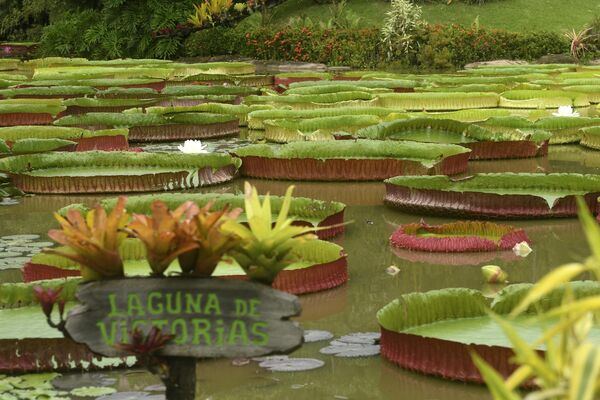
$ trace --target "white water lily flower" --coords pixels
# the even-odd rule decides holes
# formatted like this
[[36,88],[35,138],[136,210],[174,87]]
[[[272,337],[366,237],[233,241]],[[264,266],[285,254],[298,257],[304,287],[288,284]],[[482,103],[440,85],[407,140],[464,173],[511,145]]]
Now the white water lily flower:
[[400,271],[400,270],[397,266],[393,265],[390,265],[390,266],[386,268],[386,273],[389,275],[393,276],[397,275]]
[[209,153],[208,148],[207,150],[207,145],[203,144],[200,140],[185,140],[185,141],[183,145],[179,145],[178,148],[181,152],[190,154]]
[[573,111],[573,110],[572,106],[568,105],[566,106],[559,106],[558,111],[552,114],[553,116],[562,117],[578,117],[581,115],[577,112]]
[[523,257],[527,257],[532,251],[532,249],[526,241],[522,241],[524,242],[517,243],[512,249],[514,253],[518,256]]

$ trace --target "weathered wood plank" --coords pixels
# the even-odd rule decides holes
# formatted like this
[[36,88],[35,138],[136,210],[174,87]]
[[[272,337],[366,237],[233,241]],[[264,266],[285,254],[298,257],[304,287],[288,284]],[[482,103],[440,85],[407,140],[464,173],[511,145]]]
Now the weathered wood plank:
[[288,318],[299,314],[301,310],[299,300],[294,296],[256,283],[240,281],[227,281],[214,279],[165,278],[132,278],[126,279],[97,281],[81,285],[76,295],[82,304],[71,311],[67,317],[66,329],[75,341],[87,344],[93,352],[109,356],[119,356],[125,354],[115,348],[115,344],[128,342],[130,332],[136,328],[148,333],[152,326],[160,327],[163,334],[172,334],[176,336],[157,354],[162,356],[203,358],[208,357],[250,357],[279,352],[289,352],[302,344],[302,329]]

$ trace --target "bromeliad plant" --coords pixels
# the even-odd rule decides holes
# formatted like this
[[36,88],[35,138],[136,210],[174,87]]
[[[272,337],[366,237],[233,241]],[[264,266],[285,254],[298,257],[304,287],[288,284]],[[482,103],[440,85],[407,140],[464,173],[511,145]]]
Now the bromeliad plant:
[[183,273],[201,277],[206,277],[210,276],[223,256],[229,251],[238,245],[240,239],[233,233],[223,230],[221,226],[230,221],[234,221],[240,216],[242,209],[236,208],[230,211],[228,206],[219,211],[209,211],[215,202],[210,202],[195,213],[192,217],[182,222],[177,229],[180,242],[192,244],[193,250],[179,254],[179,263]]
[[256,188],[245,182],[245,210],[248,221],[248,227],[234,220],[229,220],[223,224],[223,231],[237,235],[241,240],[230,252],[232,256],[244,270],[251,280],[255,280],[267,284],[271,284],[279,273],[295,260],[292,250],[299,244],[307,240],[312,240],[318,238],[313,234],[315,227],[297,226],[293,225],[294,220],[288,217],[294,186],[288,188],[285,195],[283,205],[274,224],[272,220],[271,205],[268,193],[261,205]]
[[[514,360],[518,365],[516,371],[506,380],[477,354],[473,354],[473,358],[495,399],[500,400],[522,400],[522,395],[517,390],[519,386],[532,381],[539,389],[526,395],[523,399],[582,400],[592,400],[600,396],[600,345],[589,340],[588,335],[595,322],[600,308],[600,295],[576,299],[568,283],[583,273],[591,273],[600,281],[600,228],[593,218],[583,200],[579,197],[579,213],[587,239],[592,251],[592,256],[583,263],[571,263],[555,269],[540,280],[526,295],[507,318],[491,313],[492,318],[497,322],[511,342],[516,356]],[[535,343],[529,344],[518,334],[511,320],[523,314],[533,307],[539,306],[538,301],[558,289],[564,289],[564,297],[560,306],[543,311],[537,318],[544,323],[553,322]],[[537,350],[541,346],[545,347],[545,356],[541,356]]]
[[208,24],[214,25],[221,20],[225,19],[229,11],[233,5],[233,0],[205,0],[199,5],[194,4],[194,12],[188,19],[188,23],[197,28],[200,28]]
[[68,210],[66,219],[55,214],[63,230],[51,230],[48,235],[59,243],[65,245],[67,249],[44,249],[46,253],[56,254],[80,263],[83,280],[119,278],[124,276],[123,262],[119,253],[119,247],[128,234],[141,240],[146,248],[146,256],[153,274],[161,277],[174,260],[178,259],[183,275],[198,277],[209,277],[223,258],[228,255],[235,259],[251,280],[271,284],[279,272],[298,259],[293,251],[298,244],[318,237],[312,233],[318,229],[330,229],[330,226],[318,228],[294,225],[295,220],[288,216],[292,199],[293,186],[288,187],[278,217],[273,221],[270,198],[268,194],[261,205],[256,188],[245,183],[245,211],[248,224],[237,221],[243,209],[225,207],[218,211],[210,211],[214,203],[210,202],[201,208],[191,201],[185,202],[172,212],[166,204],[158,199],[151,204],[151,215],[133,215],[132,220],[128,225],[129,216],[125,210],[126,197],[120,197],[108,217],[103,207],[98,205],[83,217],[79,209],[73,208]]
[[57,213],[54,214],[62,229],[54,229],[49,231],[49,237],[68,248],[67,250],[55,249],[44,249],[44,253],[55,254],[70,259],[81,265],[81,273],[84,280],[90,280],[106,278],[118,278],[124,275],[123,262],[119,253],[119,247],[127,235],[123,230],[129,219],[125,209],[126,197],[120,197],[109,216],[104,208],[98,205],[86,214],[85,219],[79,210],[73,209],[69,210],[65,219]]
[[168,207],[163,201],[157,200],[151,204],[152,215],[133,214],[133,221],[129,223],[125,231],[143,242],[147,253],[147,259],[153,275],[162,276],[164,272],[175,259],[183,254],[197,249],[198,244],[180,234],[181,225],[193,218],[199,211],[197,205],[188,200],[173,211],[169,211]]

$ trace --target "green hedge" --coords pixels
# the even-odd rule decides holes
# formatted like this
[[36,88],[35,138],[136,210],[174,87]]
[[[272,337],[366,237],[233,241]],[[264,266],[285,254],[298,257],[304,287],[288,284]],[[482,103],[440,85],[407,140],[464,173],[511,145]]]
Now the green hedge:
[[380,38],[378,29],[369,28],[354,30],[340,30],[313,28],[293,28],[259,27],[251,30],[231,29],[220,27],[193,33],[184,44],[186,56],[208,56],[224,54],[236,54],[259,59],[300,61],[325,63],[329,65],[348,65],[366,67],[375,67],[379,59],[379,46]]
[[[279,28],[271,27],[245,30],[220,27],[193,33],[184,44],[186,56],[211,56],[225,54],[237,54],[258,59],[318,62],[330,65],[347,65],[363,68],[381,67],[390,66],[384,59],[384,53],[381,48],[379,30],[375,28],[368,28],[356,30],[334,30],[315,27],[310,28],[288,27]],[[499,59],[520,59],[532,61],[549,54],[563,54],[569,52],[569,41],[559,33],[547,32],[521,33],[495,29],[475,28],[468,28],[457,25],[428,25],[419,29],[415,37],[416,44],[413,51],[402,59],[392,60],[403,67],[439,70],[461,68],[467,63]]]
[[468,63],[487,60],[504,59],[535,60],[545,55],[568,53],[570,43],[563,35],[553,32],[531,32],[525,33],[494,29],[468,28],[457,25],[429,25],[418,32],[416,40],[419,44],[417,53],[411,55],[411,62],[421,66],[436,69],[459,68]]

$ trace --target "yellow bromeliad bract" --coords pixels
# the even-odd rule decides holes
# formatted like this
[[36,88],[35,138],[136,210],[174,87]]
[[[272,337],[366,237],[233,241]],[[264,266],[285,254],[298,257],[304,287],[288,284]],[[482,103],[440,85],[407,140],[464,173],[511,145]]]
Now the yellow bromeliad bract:
[[44,253],[56,254],[74,261],[81,265],[81,273],[84,280],[90,280],[106,278],[120,277],[124,275],[123,262],[118,251],[120,245],[127,235],[123,230],[129,219],[125,209],[126,197],[120,197],[111,213],[107,215],[105,209],[99,205],[88,212],[84,219],[80,211],[75,209],[69,210],[65,219],[57,213],[54,214],[62,229],[53,229],[48,232],[49,237],[61,244],[68,247],[69,251],[53,249],[44,249]]
[[294,186],[290,186],[286,192],[280,212],[274,225],[272,219],[270,197],[266,195],[261,205],[256,188],[245,182],[245,211],[248,222],[248,227],[233,220],[228,221],[222,226],[223,231],[233,233],[241,238],[241,241],[230,253],[250,278],[267,284],[271,284],[279,272],[295,261],[292,251],[297,245],[307,240],[316,239],[316,235],[310,233],[316,229],[314,227],[300,226],[293,225],[294,219],[288,217]]

